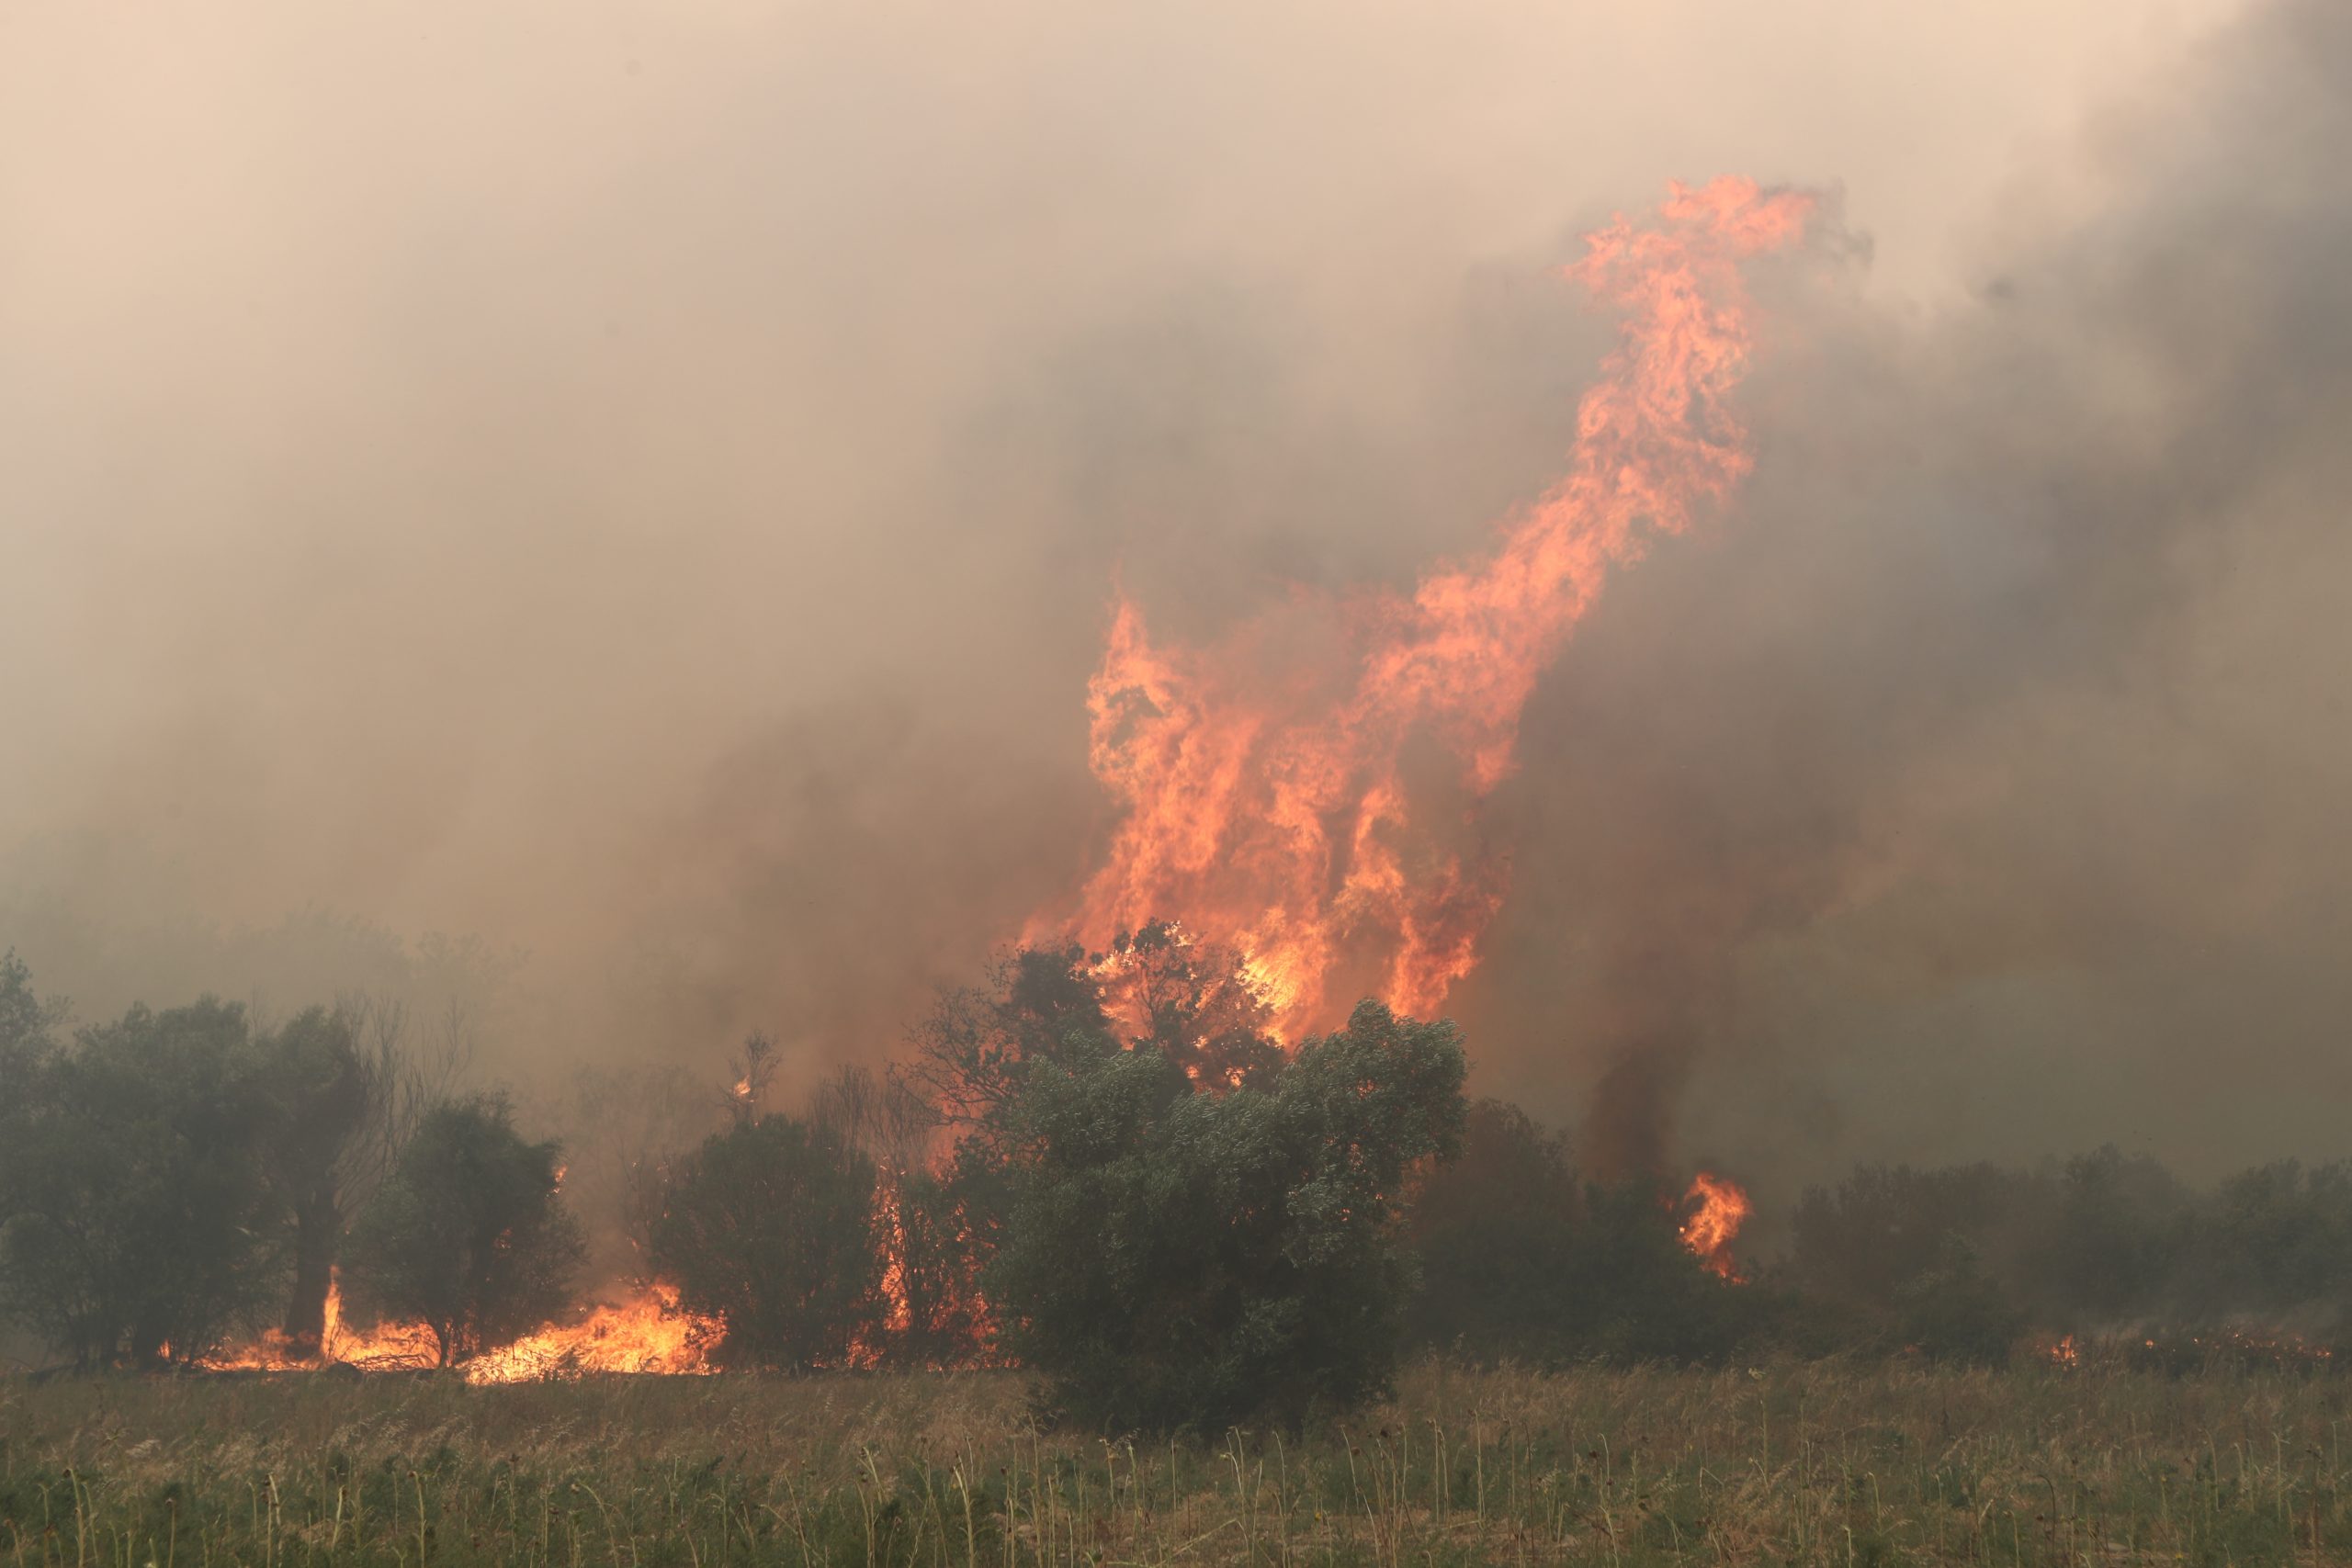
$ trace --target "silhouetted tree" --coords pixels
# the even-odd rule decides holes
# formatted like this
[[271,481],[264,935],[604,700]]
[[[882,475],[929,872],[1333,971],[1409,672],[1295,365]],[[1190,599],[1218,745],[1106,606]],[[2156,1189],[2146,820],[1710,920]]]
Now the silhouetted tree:
[[289,1224],[292,1278],[281,1328],[299,1351],[314,1354],[320,1346],[332,1276],[345,1225],[343,1173],[348,1149],[368,1118],[371,1084],[350,1018],[316,1007],[300,1014],[259,1043],[259,1085],[268,1114],[259,1145],[265,1173]]
[[362,1312],[424,1323],[435,1336],[441,1366],[450,1366],[520,1336],[563,1311],[583,1252],[582,1237],[558,1196],[560,1145],[527,1142],[514,1130],[510,1105],[501,1097],[480,1097],[438,1107],[424,1117],[392,1171],[354,1223],[345,1249],[345,1277],[354,1303]]
[[[51,1049],[28,1026],[21,994],[6,1002],[11,1043],[6,1136],[0,1139],[0,1280],[11,1314],[84,1366],[122,1360],[143,1364],[202,1355],[252,1314],[273,1288],[276,1212],[254,1152],[270,1117],[243,1009],[210,998],[160,1013],[136,1006],[117,1021],[82,1031],[70,1049]],[[21,993],[21,968],[2,985]]]
[[2151,1158],[2126,1156],[2111,1145],[2067,1161],[2055,1183],[2054,1200],[2047,1206],[2041,1234],[2029,1258],[2030,1277],[2017,1281],[2029,1307],[2049,1327],[2070,1332],[2161,1312],[2188,1236],[2190,1195],[2171,1174]]
[[723,1315],[727,1330],[717,1352],[728,1364],[797,1369],[842,1364],[854,1345],[872,1342],[884,1310],[873,1226],[876,1167],[831,1125],[774,1113],[712,1136],[676,1167],[666,1188],[663,1210],[650,1230],[654,1271],[677,1285],[689,1310]]
[[408,1009],[394,999],[354,994],[330,1009],[311,1008],[255,1042],[262,1092],[269,1111],[256,1150],[287,1227],[291,1275],[280,1327],[297,1353],[316,1354],[323,1334],[326,1304],[347,1223],[389,1175],[426,1112],[445,1100],[470,1056],[470,1034],[462,1008],[455,1004],[440,1019],[437,1037],[421,1045],[413,1041]]
[[2002,1364],[2028,1325],[2028,1315],[1982,1264],[1973,1247],[1955,1232],[1940,1243],[1934,1262],[1905,1283],[1896,1295],[1903,1345],[1934,1359],[1984,1365]]
[[1523,1110],[1484,1099],[1469,1106],[1460,1156],[1426,1174],[1413,1193],[1407,1231],[1419,1263],[1422,1282],[1407,1313],[1408,1337],[1418,1344],[1459,1350],[1484,1360],[1503,1357],[1542,1362],[1577,1352],[1581,1326],[1566,1322],[1564,1297],[1572,1292],[1585,1204],[1582,1183],[1565,1135],[1540,1126]]

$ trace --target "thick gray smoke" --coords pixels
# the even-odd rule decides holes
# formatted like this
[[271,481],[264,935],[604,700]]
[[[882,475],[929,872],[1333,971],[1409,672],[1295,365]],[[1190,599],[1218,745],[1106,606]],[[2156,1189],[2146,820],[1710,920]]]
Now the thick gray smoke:
[[2101,130],[2097,198],[2071,197],[2048,231],[2008,241],[1970,300],[1908,321],[1834,291],[1782,301],[1784,336],[1754,392],[1762,464],[1748,495],[1716,536],[1664,553],[1614,584],[1529,716],[1525,772],[1512,792],[1520,887],[1466,1010],[1506,1078],[1537,1100],[1602,1086],[1592,1110],[1599,1147],[1661,1140],[1626,1128],[1688,1107],[1677,1149],[1788,1181],[1853,1159],[2021,1157],[2112,1139],[2201,1169],[2286,1152],[2341,1156],[2352,838],[2333,806],[2352,778],[2341,672],[2352,664],[2345,490],[2352,466],[2352,276],[2338,262],[2352,220],[2338,150],[2352,141],[2352,13],[2301,4],[2266,9]]
[[1623,1165],[1717,1156],[1770,1187],[1863,1155],[2027,1155],[2116,1138],[2198,1168],[2289,1150],[2328,1153],[2352,1091],[2335,1041],[2352,845],[2334,818],[2352,765],[2338,694],[2346,399],[2346,22],[2328,5],[1862,6],[1421,8],[1023,6],[953,21],[898,7],[698,2],[477,10],[267,6],[115,29],[84,8],[21,8],[0,25],[0,658],[11,673],[0,791],[0,936],[86,1017],[212,987],[284,1009],[351,985],[467,998],[509,1071],[594,1060],[717,1062],[747,1028],[774,1030],[803,1082],[835,1059],[888,1055],[909,1018],[1083,873],[1107,823],[1084,764],[1082,694],[1116,573],[1166,636],[1207,635],[1303,582],[1403,584],[1551,479],[1608,326],[1551,274],[1586,222],[1721,170],[1841,188],[1847,237],[1771,278],[1751,410],[1760,467],[1729,513],[1616,580],[1538,697],[1494,829],[1516,852],[1515,893],[1460,1004],[1488,1089],[1581,1117]]

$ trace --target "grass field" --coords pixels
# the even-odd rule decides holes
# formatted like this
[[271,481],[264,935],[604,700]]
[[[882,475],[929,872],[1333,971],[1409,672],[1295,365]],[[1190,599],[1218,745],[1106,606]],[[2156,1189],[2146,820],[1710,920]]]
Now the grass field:
[[2215,1369],[2182,1378],[2086,1365],[1992,1372],[1815,1364],[1713,1371],[1475,1372],[1428,1363],[1408,1371],[1394,1402],[1306,1434],[1237,1432],[1215,1441],[1118,1440],[1035,1429],[1012,1374],[607,1380],[482,1388],[435,1376],[0,1380],[0,1562],[116,1568],[510,1562],[575,1568],[716,1568],[752,1562],[937,1565],[1058,1563],[2352,1562],[2352,1507],[2345,1488],[2346,1381],[2337,1375]]

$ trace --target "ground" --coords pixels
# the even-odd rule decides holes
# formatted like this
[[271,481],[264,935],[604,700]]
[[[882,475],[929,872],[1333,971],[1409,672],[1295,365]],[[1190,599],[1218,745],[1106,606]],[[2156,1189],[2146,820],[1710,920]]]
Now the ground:
[[2345,1489],[2346,1380],[2331,1371],[2204,1370],[2183,1377],[2104,1367],[2086,1362],[1996,1372],[1819,1362],[1713,1371],[1473,1371],[1431,1361],[1408,1371],[1393,1402],[1299,1433],[1248,1432],[1176,1442],[1038,1430],[1016,1374],[605,1379],[483,1389],[435,1375],[0,1379],[0,1565],[214,1565],[548,1563],[560,1568],[718,1568],[729,1564],[1329,1563],[1561,1562],[2352,1562],[2352,1496]]

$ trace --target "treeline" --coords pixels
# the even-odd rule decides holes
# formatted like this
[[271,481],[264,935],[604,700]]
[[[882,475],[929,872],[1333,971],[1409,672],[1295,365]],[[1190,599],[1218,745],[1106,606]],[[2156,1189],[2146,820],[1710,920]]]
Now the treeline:
[[446,1365],[539,1323],[566,1305],[583,1244],[556,1195],[558,1148],[522,1138],[504,1099],[456,1093],[467,1050],[463,1020],[445,1020],[433,1041],[395,1004],[360,999],[306,1010],[277,1028],[257,1028],[244,1007],[210,998],[160,1011],[141,1006],[60,1039],[62,1009],[37,998],[25,967],[12,953],[0,957],[0,1314],[75,1365],[153,1365],[198,1359],[231,1339],[266,1335],[292,1357],[317,1353],[337,1271],[356,1310],[428,1325]]
[[[2195,1192],[2151,1162],[2103,1151],[2041,1170],[1867,1168],[1802,1201],[1787,1254],[1721,1279],[1682,1246],[1677,1187],[1587,1180],[1569,1139],[1510,1105],[1464,1100],[1465,1056],[1453,1030],[1362,1005],[1341,1031],[1283,1050],[1236,959],[1156,924],[1101,953],[1026,949],[938,1003],[890,1077],[844,1070],[788,1112],[765,1108],[775,1054],[755,1037],[738,1064],[718,1129],[692,1147],[630,1148],[602,1226],[628,1236],[630,1272],[673,1285],[685,1310],[724,1320],[720,1364],[762,1369],[1024,1365],[1050,1414],[1112,1430],[1296,1419],[1373,1393],[1413,1350],[1532,1365],[1883,1351],[1991,1362],[2071,1334],[2177,1339],[2253,1321],[2331,1343],[2352,1290],[2352,1171],[2278,1165]],[[584,1253],[558,1145],[525,1137],[506,1100],[460,1093],[457,1031],[428,1050],[396,1010],[346,1003],[265,1029],[217,1000],[65,1032],[11,957],[0,975],[0,1312],[81,1366],[187,1361],[259,1331],[315,1350],[330,1269],[356,1315],[424,1324],[451,1365],[561,1315],[577,1296]]]
[[2033,1172],[1980,1165],[1926,1169],[1865,1167],[1834,1188],[1808,1190],[1794,1214],[1792,1251],[1782,1274],[1789,1287],[1860,1314],[1883,1339],[1978,1361],[2002,1359],[2020,1337],[2120,1337],[2164,1353],[2194,1343],[2318,1353],[2352,1341],[2352,1166],[2283,1161],[2245,1170],[2200,1191],[2152,1160],[2107,1148]]

